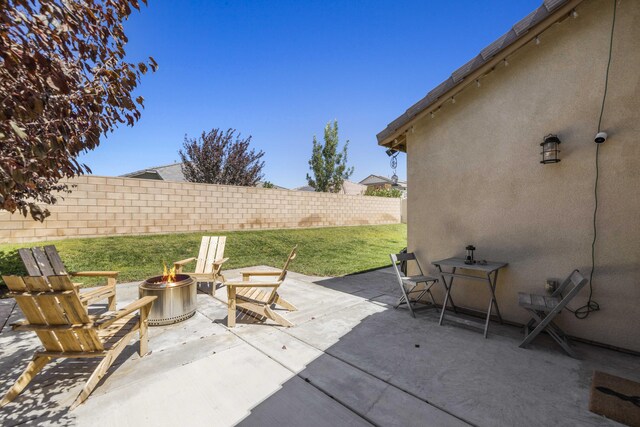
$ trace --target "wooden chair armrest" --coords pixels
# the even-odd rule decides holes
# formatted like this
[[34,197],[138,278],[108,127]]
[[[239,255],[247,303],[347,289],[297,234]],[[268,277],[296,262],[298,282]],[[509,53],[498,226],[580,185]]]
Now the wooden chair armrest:
[[282,274],[282,270],[277,270],[275,271],[241,271],[240,273],[242,274],[243,280],[248,280],[250,277],[255,276],[278,276]]
[[80,272],[72,272],[68,273],[72,276],[91,277],[106,277],[117,278],[117,277],[119,273],[118,271],[82,271]]
[[157,297],[155,296],[146,296],[133,302],[127,306],[123,309],[115,312],[107,312],[96,318],[95,323],[96,327],[100,329],[104,328],[108,326],[117,320],[123,317],[148,305],[150,306]]
[[196,257],[192,257],[180,261],[174,262],[174,266],[177,268],[178,267],[184,266],[184,265],[197,259]]
[[220,265],[224,263],[230,259],[228,257],[217,260],[213,261],[213,264],[216,265]]
[[231,287],[275,287],[279,286],[282,282],[251,282],[243,281],[241,282],[228,282],[224,283],[224,286]]
[[94,327],[93,323],[80,324],[62,325],[33,325],[29,324],[27,320],[24,320],[11,324],[12,330],[17,331],[32,331],[39,332],[46,331],[50,332],[61,331],[66,331],[76,329],[91,329]]

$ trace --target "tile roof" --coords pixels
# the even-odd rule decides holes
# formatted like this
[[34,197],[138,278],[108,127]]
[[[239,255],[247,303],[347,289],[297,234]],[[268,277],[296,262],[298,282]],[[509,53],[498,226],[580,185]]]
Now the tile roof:
[[572,0],[544,0],[542,5],[519,21],[506,33],[486,47],[477,55],[452,73],[450,77],[430,91],[426,96],[410,107],[400,116],[391,122],[384,130],[377,134],[377,139],[379,143],[390,137],[402,127],[406,125],[417,115],[426,110],[444,94],[459,84],[468,76],[477,70],[525,34],[533,27],[552,15],[556,10]]

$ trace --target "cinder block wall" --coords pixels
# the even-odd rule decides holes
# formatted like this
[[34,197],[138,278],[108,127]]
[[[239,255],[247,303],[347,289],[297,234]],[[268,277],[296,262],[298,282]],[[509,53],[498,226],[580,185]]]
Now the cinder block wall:
[[77,185],[71,193],[49,208],[51,215],[42,223],[0,210],[0,243],[16,243],[81,237],[254,229],[296,228],[399,223],[401,218],[400,199],[243,187],[109,177],[83,176],[68,182]]

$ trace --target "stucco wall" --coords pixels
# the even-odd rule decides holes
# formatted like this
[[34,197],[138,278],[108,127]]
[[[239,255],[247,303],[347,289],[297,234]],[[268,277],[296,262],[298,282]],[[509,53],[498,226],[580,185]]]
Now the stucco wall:
[[[422,190],[408,193],[408,244],[425,266],[441,258],[464,255],[464,245],[475,244],[478,258],[510,262],[500,276],[497,295],[504,318],[525,323],[528,314],[516,304],[518,291],[543,293],[546,278],[564,278],[576,267],[588,277],[590,271],[596,147],[593,142],[602,100],[612,15],[612,0],[587,0],[577,9],[579,16],[556,24],[540,36],[540,44],[531,43],[510,57],[508,67],[500,66],[481,80],[481,87],[469,87],[456,97],[456,104],[447,103],[433,118],[427,117],[414,124],[414,133],[408,132],[408,186]],[[600,149],[600,170],[594,298],[602,309],[581,321],[565,310],[557,322],[572,335],[640,352],[640,116],[640,1],[621,1],[619,5],[603,127],[611,137]],[[488,292],[483,284],[459,281],[454,290],[456,304],[486,311]],[[540,165],[539,144],[547,133],[557,133],[562,139],[560,164]],[[583,306],[589,293],[586,287],[570,306]]]
[[52,215],[42,223],[0,211],[0,243],[14,243],[80,237],[164,233],[256,229],[295,228],[400,223],[400,199],[245,187],[226,186],[125,178],[85,176],[71,181],[76,187],[57,204],[50,207]]

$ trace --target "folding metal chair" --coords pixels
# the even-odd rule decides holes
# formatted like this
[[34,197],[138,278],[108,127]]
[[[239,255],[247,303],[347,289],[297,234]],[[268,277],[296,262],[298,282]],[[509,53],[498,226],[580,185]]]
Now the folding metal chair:
[[[580,291],[586,284],[588,280],[582,276],[578,270],[574,270],[564,282],[555,290],[551,296],[539,295],[519,292],[519,305],[524,308],[532,315],[532,319],[525,325],[525,338],[522,342],[519,347],[525,348],[544,330],[572,357],[577,358],[576,354],[570,346],[568,338],[564,332],[552,321]],[[562,294],[571,283],[574,287],[562,298]]]
[[[432,308],[436,306],[435,300],[430,289],[439,280],[435,277],[424,275],[422,270],[414,253],[402,253],[398,254],[389,254],[399,283],[402,294],[395,308],[397,308],[401,305],[406,304],[412,316],[415,318],[415,311],[423,309]],[[415,276],[406,276],[401,270],[399,263],[406,263],[411,260],[415,261],[420,274]],[[431,303],[418,307],[416,305],[426,293],[431,297]],[[419,283],[424,283],[424,286],[419,287]]]

